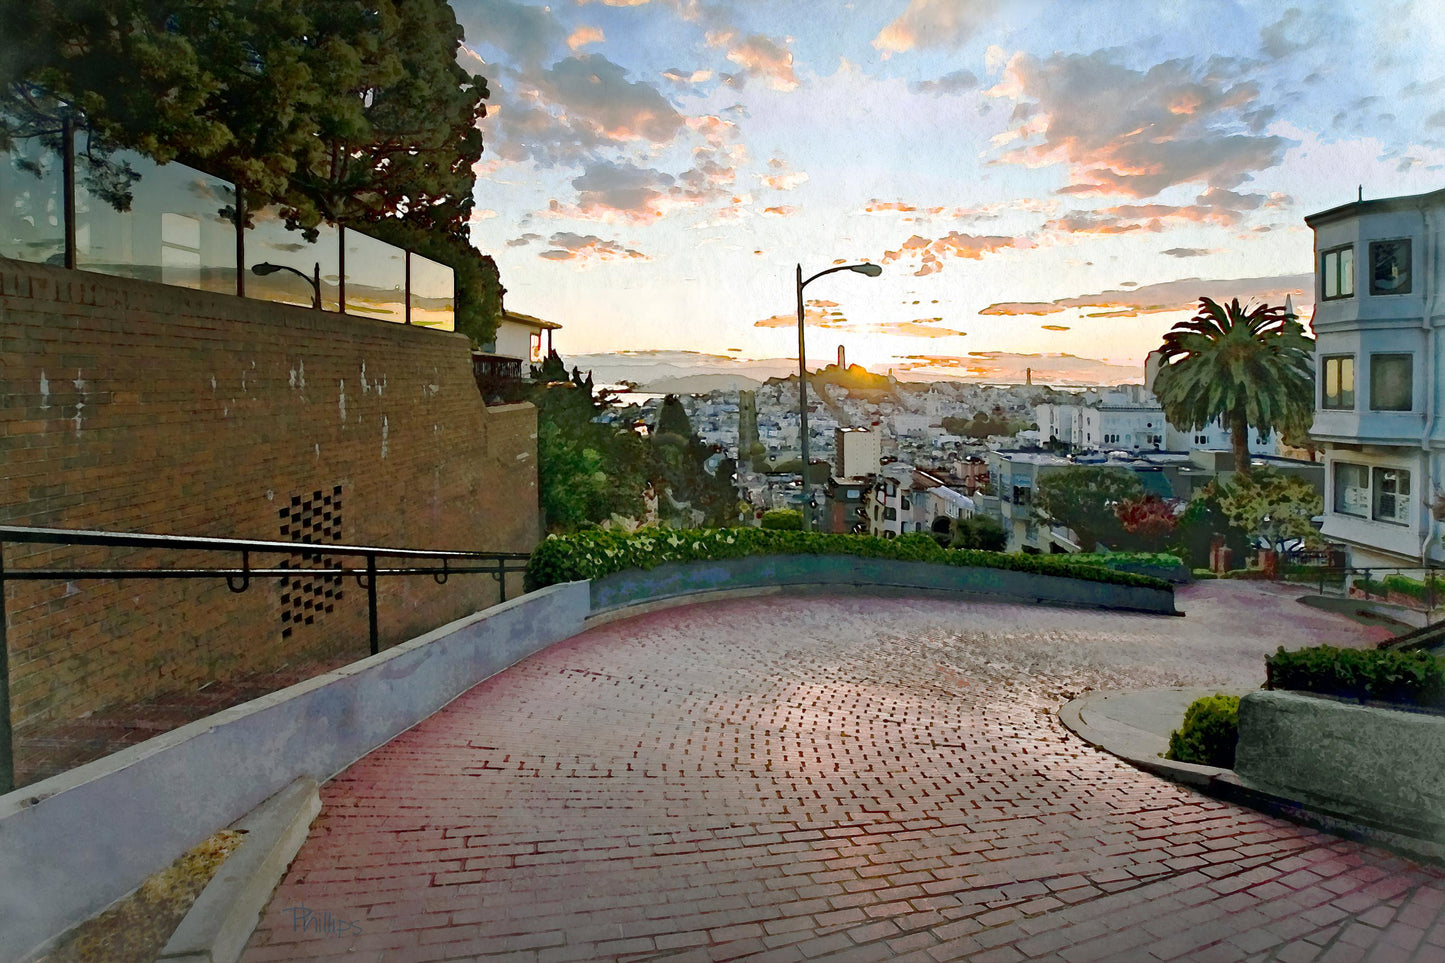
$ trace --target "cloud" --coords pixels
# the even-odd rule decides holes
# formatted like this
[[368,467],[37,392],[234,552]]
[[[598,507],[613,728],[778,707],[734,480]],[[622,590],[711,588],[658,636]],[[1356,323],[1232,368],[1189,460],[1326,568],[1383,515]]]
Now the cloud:
[[583,173],[571,182],[578,192],[577,214],[589,217],[615,215],[634,221],[650,221],[661,215],[658,206],[674,183],[672,176],[658,170],[639,167],[626,162],[599,161],[588,162]]
[[660,145],[672,141],[684,124],[683,118],[653,86],[643,82],[631,82],[626,79],[626,70],[600,53],[565,58],[540,75],[537,86],[543,95],[597,135],[615,141],[643,140]]
[[1037,109],[1001,139],[1021,142],[1000,161],[1037,167],[1060,162],[1068,163],[1072,182],[1059,193],[1151,197],[1174,185],[1193,183],[1224,189],[1236,188],[1255,172],[1276,166],[1295,142],[1281,136],[1261,134],[1254,128],[1260,90],[1237,62],[1215,58],[1208,61],[1170,60],[1141,71],[1114,63],[1108,50],[1086,55],[1054,54],[1043,60],[1021,53],[1010,62],[1007,81],[994,89],[998,95],[1013,93],[1033,101]]
[[711,70],[700,70],[687,71],[677,68],[671,68],[663,71],[662,77],[679,86],[694,86],[711,80],[715,73]]
[[1001,236],[983,236],[964,234],[954,231],[944,237],[935,239],[914,235],[904,242],[898,250],[886,252],[881,260],[885,264],[916,256],[920,261],[914,276],[924,276],[942,271],[945,258],[961,258],[980,260],[986,253],[1009,248],[1031,248],[1035,246],[1030,239]]
[[1177,247],[1164,250],[1161,253],[1165,255],[1177,258],[1188,258],[1206,256],[1215,252],[1213,250],[1204,248],[1189,248]]
[[1298,8],[1290,8],[1285,11],[1279,20],[1261,29],[1260,42],[1261,50],[1267,56],[1274,59],[1284,58],[1314,46],[1323,38],[1320,11],[1312,11],[1308,16]]
[[1058,332],[1071,330],[1070,326],[1050,324],[1041,325],[1041,329]]
[[[838,308],[837,302],[822,300],[810,300],[805,303],[804,324],[809,328],[844,331],[855,334],[876,334],[921,338],[963,337],[967,332],[939,326],[943,318],[930,318],[899,322],[851,322]],[[795,328],[798,321],[795,312],[773,316],[753,323],[755,328]]]
[[508,61],[523,66],[537,67],[565,39],[566,31],[550,9],[506,0],[474,0],[457,12],[470,46],[486,45],[504,54]]
[[919,81],[909,84],[910,90],[916,93],[929,93],[935,96],[965,92],[977,88],[979,84],[979,78],[968,70],[959,69],[934,80]]
[[758,174],[764,185],[772,189],[782,191],[791,191],[809,180],[809,175],[805,172],[790,170],[786,162],[776,156],[768,161],[768,173]]
[[763,211],[764,215],[783,216],[789,216],[796,213],[798,208],[786,205],[765,207]]
[[[600,0],[605,6],[616,7],[631,7],[645,5],[650,1],[648,0]],[[581,6],[593,1],[591,0],[576,0],[577,4]]]
[[789,91],[797,88],[799,84],[793,68],[793,54],[782,44],[762,34],[754,34],[742,37],[733,28],[709,32],[706,37],[708,44],[717,47],[725,47],[727,59],[739,65],[749,75],[767,78],[775,89]]
[[508,247],[514,247],[525,246],[534,241],[538,241],[542,239],[542,235],[528,232],[523,234],[516,238],[510,239],[505,242]]
[[581,261],[630,259],[651,260],[647,256],[638,251],[623,246],[614,241],[605,240],[595,235],[580,235],[568,232],[553,233],[549,240],[550,248],[539,253],[539,257],[550,260],[577,260]]
[[982,315],[1016,316],[1025,315],[1039,316],[1061,313],[1070,309],[1098,309],[1085,311],[1085,317],[1136,317],[1141,315],[1196,310],[1200,297],[1210,297],[1218,301],[1239,298],[1243,303],[1252,299],[1281,304],[1287,295],[1295,296],[1297,310],[1313,303],[1314,278],[1310,274],[1239,279],[1184,279],[1141,286],[1130,290],[1113,290],[1044,302],[1006,302],[992,304],[978,312]]
[[885,57],[893,53],[929,47],[957,48],[975,34],[983,22],[995,12],[997,0],[910,0],[909,5],[901,15],[885,27],[872,42],[873,47],[884,52]]
[[602,29],[589,26],[579,26],[567,39],[566,44],[574,52],[583,46],[593,43],[600,43],[606,39]]

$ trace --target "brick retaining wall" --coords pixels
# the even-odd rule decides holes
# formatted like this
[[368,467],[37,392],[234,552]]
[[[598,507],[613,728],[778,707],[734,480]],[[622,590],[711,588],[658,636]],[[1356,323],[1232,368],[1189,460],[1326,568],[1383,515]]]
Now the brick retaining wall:
[[[0,520],[8,524],[286,540],[303,527],[334,542],[501,551],[527,551],[537,539],[535,413],[530,404],[484,409],[473,379],[466,337],[372,320],[0,259]],[[241,596],[217,581],[12,583],[7,591],[13,722],[19,728],[303,658],[367,649],[366,594],[354,583],[302,573],[291,584],[259,579]],[[380,622],[384,645],[411,637],[497,600],[497,585],[490,576],[466,576],[439,586],[426,577],[381,580]],[[106,550],[41,550],[8,546],[6,564],[236,564],[211,554],[171,558]]]

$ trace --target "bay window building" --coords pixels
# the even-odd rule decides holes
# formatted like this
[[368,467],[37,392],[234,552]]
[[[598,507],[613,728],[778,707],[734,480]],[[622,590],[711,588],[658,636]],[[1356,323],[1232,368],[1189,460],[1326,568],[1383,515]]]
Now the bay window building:
[[1312,324],[1317,337],[1315,414],[1311,434],[1326,447],[1325,537],[1348,545],[1353,565],[1418,565],[1445,559],[1439,527],[1429,507],[1445,470],[1445,424],[1439,416],[1444,400],[1441,329],[1445,321],[1440,302],[1441,225],[1445,218],[1445,190],[1425,194],[1354,202],[1306,217],[1315,235],[1316,306]]

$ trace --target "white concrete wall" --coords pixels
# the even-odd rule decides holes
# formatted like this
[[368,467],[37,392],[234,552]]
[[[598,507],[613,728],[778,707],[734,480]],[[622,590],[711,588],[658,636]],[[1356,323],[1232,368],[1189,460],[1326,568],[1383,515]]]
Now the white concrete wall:
[[471,687],[530,654],[582,631],[590,603],[586,581],[549,587],[453,623],[349,666],[195,722],[84,766],[0,796],[0,960],[20,960],[69,927],[96,914],[215,831],[230,824],[303,775],[322,782],[428,716]]

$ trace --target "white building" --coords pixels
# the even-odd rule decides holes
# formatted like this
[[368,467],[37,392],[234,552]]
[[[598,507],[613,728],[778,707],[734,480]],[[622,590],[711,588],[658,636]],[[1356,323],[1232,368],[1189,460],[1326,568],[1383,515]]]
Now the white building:
[[[1094,400],[1072,405],[1045,404],[1034,407],[1040,443],[1061,442],[1080,450],[1145,452],[1156,451],[1230,450],[1230,434],[1217,419],[1199,431],[1184,432],[1169,424],[1152,391],[1155,358],[1152,352],[1146,367],[1146,383],[1104,392]],[[1277,432],[1263,440],[1251,431],[1248,448],[1254,455],[1276,455],[1280,451]]]
[[1349,203],[1305,218],[1315,235],[1316,306],[1312,321],[1316,337],[1316,409],[1311,435],[1325,445],[1326,489],[1323,534],[1350,547],[1352,565],[1421,563],[1445,558],[1431,504],[1439,504],[1445,445],[1445,426],[1440,417],[1445,386],[1440,330],[1445,314],[1439,300],[1445,189],[1431,193]]
[[881,455],[881,437],[879,432],[866,427],[858,428],[836,428],[834,434],[835,467],[839,478],[850,479],[865,478],[878,472]]

